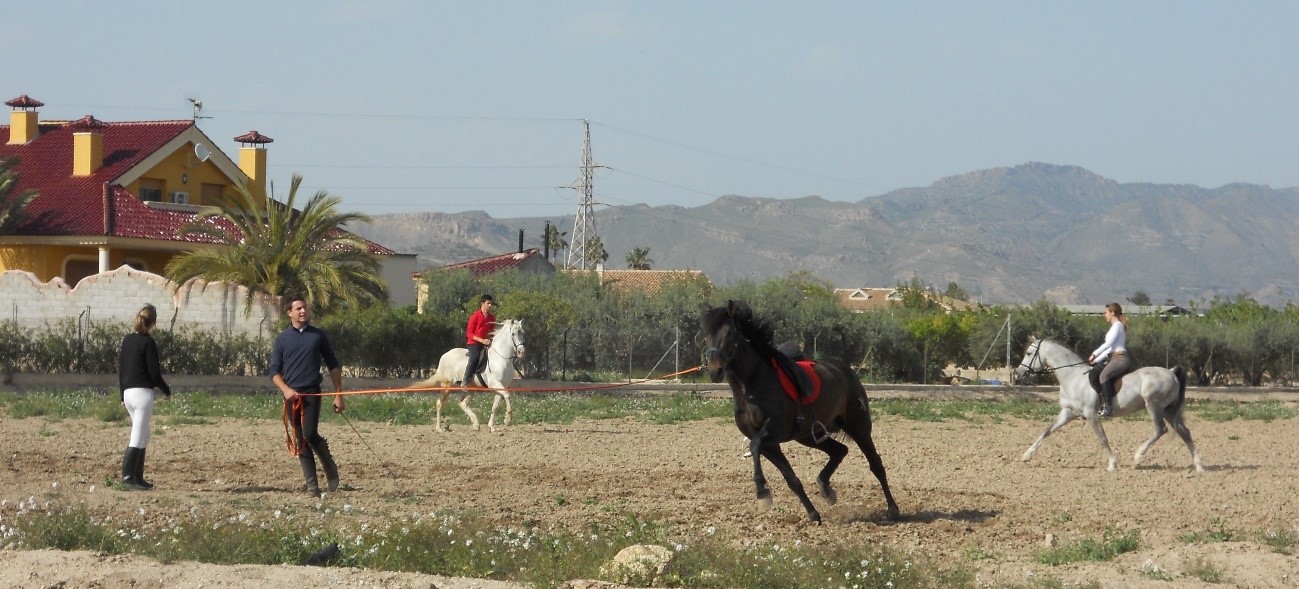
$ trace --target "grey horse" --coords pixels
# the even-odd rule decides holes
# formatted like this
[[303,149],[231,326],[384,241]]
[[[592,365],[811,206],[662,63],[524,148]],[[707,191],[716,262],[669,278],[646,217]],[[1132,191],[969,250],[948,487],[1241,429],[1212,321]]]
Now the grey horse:
[[[1117,456],[1110,446],[1097,412],[1098,396],[1089,383],[1087,375],[1089,367],[1083,359],[1071,350],[1056,342],[1031,337],[1023,359],[1015,371],[1015,382],[1022,382],[1028,374],[1054,372],[1060,384],[1060,413],[1024,453],[1021,460],[1028,462],[1047,437],[1074,419],[1082,417],[1090,424],[1108,456],[1108,471],[1116,470]],[[1203,472],[1202,460],[1184,420],[1186,376],[1183,369],[1179,366],[1172,369],[1160,367],[1143,367],[1124,375],[1114,400],[1114,416],[1119,417],[1144,408],[1149,412],[1154,428],[1151,437],[1138,447],[1134,457],[1134,467],[1138,465],[1149,448],[1171,427],[1182,439],[1191,453],[1195,470]]]

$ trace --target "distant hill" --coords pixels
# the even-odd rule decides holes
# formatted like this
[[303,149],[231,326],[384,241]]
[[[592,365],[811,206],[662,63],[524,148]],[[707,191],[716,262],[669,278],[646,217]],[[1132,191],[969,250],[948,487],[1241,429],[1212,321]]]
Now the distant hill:
[[[1299,298],[1299,190],[1236,183],[1211,190],[1191,185],[1121,184],[1074,166],[1030,163],[942,178],[928,187],[901,189],[853,203],[828,201],[816,196],[782,200],[727,195],[697,208],[641,205],[605,208],[596,212],[597,230],[610,254],[609,267],[625,268],[624,257],[634,247],[649,247],[654,269],[700,269],[718,284],[747,279],[759,281],[806,269],[839,287],[890,286],[916,276],[940,289],[955,281],[977,301],[988,303],[1025,303],[1044,298],[1060,304],[1104,303],[1144,291],[1157,304],[1170,299],[1178,304],[1246,294],[1274,306]],[[538,247],[546,218],[494,219],[482,212],[379,214],[371,225],[351,229],[399,252],[418,254],[422,266],[447,264],[518,249],[518,230],[525,230],[525,247]],[[571,233],[573,215],[547,219]]]

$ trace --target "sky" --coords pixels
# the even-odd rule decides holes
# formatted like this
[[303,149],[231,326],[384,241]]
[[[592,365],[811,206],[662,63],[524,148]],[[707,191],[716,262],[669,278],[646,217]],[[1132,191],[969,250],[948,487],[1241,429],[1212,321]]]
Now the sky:
[[188,2],[169,0],[119,2],[46,0],[10,6],[0,22],[0,99],[26,94],[44,102],[41,119],[74,119],[89,114],[106,121],[188,119],[194,115],[190,99],[203,101],[199,126],[225,154],[237,159],[236,136],[254,129],[270,137],[268,177],[285,190],[293,174],[302,174],[307,195],[322,189],[341,197],[344,211],[368,213],[485,211],[496,218],[572,215],[578,209],[584,129],[590,124],[595,208],[638,204],[698,207],[725,195],[853,201],[967,172],[1034,162],[1079,166],[1120,182],[1191,184],[1212,188],[1234,182],[1299,187],[1299,34],[1299,3],[1178,1],[1014,2],[517,1],[317,0]]

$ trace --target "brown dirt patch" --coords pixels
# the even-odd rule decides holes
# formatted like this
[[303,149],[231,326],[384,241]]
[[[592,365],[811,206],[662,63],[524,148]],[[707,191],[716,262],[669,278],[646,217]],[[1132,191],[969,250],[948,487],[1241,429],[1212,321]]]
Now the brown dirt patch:
[[[669,521],[683,544],[709,533],[764,542],[815,544],[840,540],[887,545],[901,552],[966,563],[988,584],[1021,583],[1034,576],[1058,577],[1069,583],[1097,580],[1105,587],[1168,587],[1149,572],[1156,566],[1178,587],[1290,587],[1299,584],[1299,559],[1274,553],[1253,535],[1267,529],[1299,533],[1299,446],[1295,421],[1214,423],[1188,418],[1208,472],[1192,472],[1188,451],[1172,433],[1157,443],[1140,469],[1131,468],[1131,453],[1149,435],[1149,423],[1124,420],[1107,423],[1108,436],[1123,459],[1117,472],[1104,471],[1105,460],[1090,429],[1076,422],[1051,437],[1030,464],[1019,462],[1020,455],[1047,423],[1022,420],[929,423],[884,416],[877,420],[875,436],[904,516],[901,522],[886,522],[882,497],[864,458],[854,449],[835,478],[840,501],[832,507],[815,497],[826,524],[813,527],[775,470],[763,462],[777,501],[772,511],[755,514],[750,461],[741,457],[745,445],[733,425],[712,421],[660,427],[625,420],[581,422],[562,426],[511,426],[500,436],[459,426],[442,435],[430,427],[356,423],[378,459],[341,420],[321,425],[342,467],[346,489],[316,501],[294,493],[301,480],[296,461],[285,452],[280,422],[228,419],[205,425],[169,426],[150,443],[148,473],[158,489],[144,494],[103,489],[104,477],[115,474],[129,432],[125,426],[88,420],[0,420],[0,497],[12,503],[32,497],[86,503],[99,511],[181,517],[193,511],[217,517],[245,513],[265,521],[282,506],[307,511],[317,503],[348,511],[355,523],[447,507],[471,509],[505,526],[527,522],[578,529],[623,510]],[[293,583],[415,587],[507,587],[500,583],[342,569],[159,564],[139,557],[13,550],[0,552],[0,586],[126,587],[246,587]],[[1033,562],[1046,542],[1100,537],[1106,528],[1141,531],[1142,550],[1106,563],[1051,567]],[[791,444],[786,451],[808,488],[824,460],[822,454]],[[1236,532],[1232,542],[1188,544],[1180,537],[1222,528]],[[1191,571],[1206,564],[1221,572],[1223,584],[1201,582]]]

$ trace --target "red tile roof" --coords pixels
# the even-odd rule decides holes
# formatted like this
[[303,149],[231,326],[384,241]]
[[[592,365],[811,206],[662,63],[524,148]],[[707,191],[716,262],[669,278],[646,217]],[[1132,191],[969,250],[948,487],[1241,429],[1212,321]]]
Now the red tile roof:
[[647,294],[655,294],[661,291],[664,285],[674,282],[681,281],[701,280],[709,282],[701,270],[612,270],[606,269],[598,271],[603,284],[625,294],[632,292],[643,292]]
[[25,94],[23,94],[18,97],[5,102],[6,105],[15,108],[37,108],[45,105],[44,103],[32,98]]
[[244,144],[264,144],[271,143],[275,140],[267,136],[260,134],[257,130],[253,130],[248,133],[235,137],[234,141]]
[[[39,137],[24,145],[8,145],[10,126],[0,126],[0,159],[19,158],[19,163],[15,170],[20,177],[14,191],[36,190],[40,195],[27,208],[29,220],[17,232],[26,235],[85,235],[112,236],[137,224],[152,225],[162,220],[112,214],[109,195],[117,190],[106,190],[114,181],[192,125],[194,121],[125,122],[113,124],[103,129],[103,166],[89,176],[73,177],[73,129],[68,123],[41,123]],[[143,210],[139,212],[147,217],[174,218],[174,212],[149,209],[132,196]],[[117,219],[115,232],[105,225],[111,219]],[[173,233],[168,239],[177,240]]]
[[[175,120],[103,123],[88,115],[76,123],[60,122],[44,122],[40,124],[40,136],[24,145],[8,145],[11,129],[8,125],[0,126],[0,159],[19,158],[15,171],[19,177],[14,194],[33,189],[40,195],[27,206],[27,221],[16,231],[18,235],[47,236],[95,236],[128,237],[187,243],[202,243],[212,241],[201,236],[178,236],[179,229],[194,218],[194,212],[151,207],[114,182],[195,124],[193,120]],[[73,176],[73,134],[77,123],[102,124],[94,127],[103,135],[103,166],[89,176]],[[377,255],[393,255],[394,251],[367,240],[370,252]]]
[[540,257],[540,251],[536,247],[520,252],[515,252],[448,265],[441,268],[443,270],[469,269],[475,277],[481,277],[505,270],[516,268],[532,257]]

